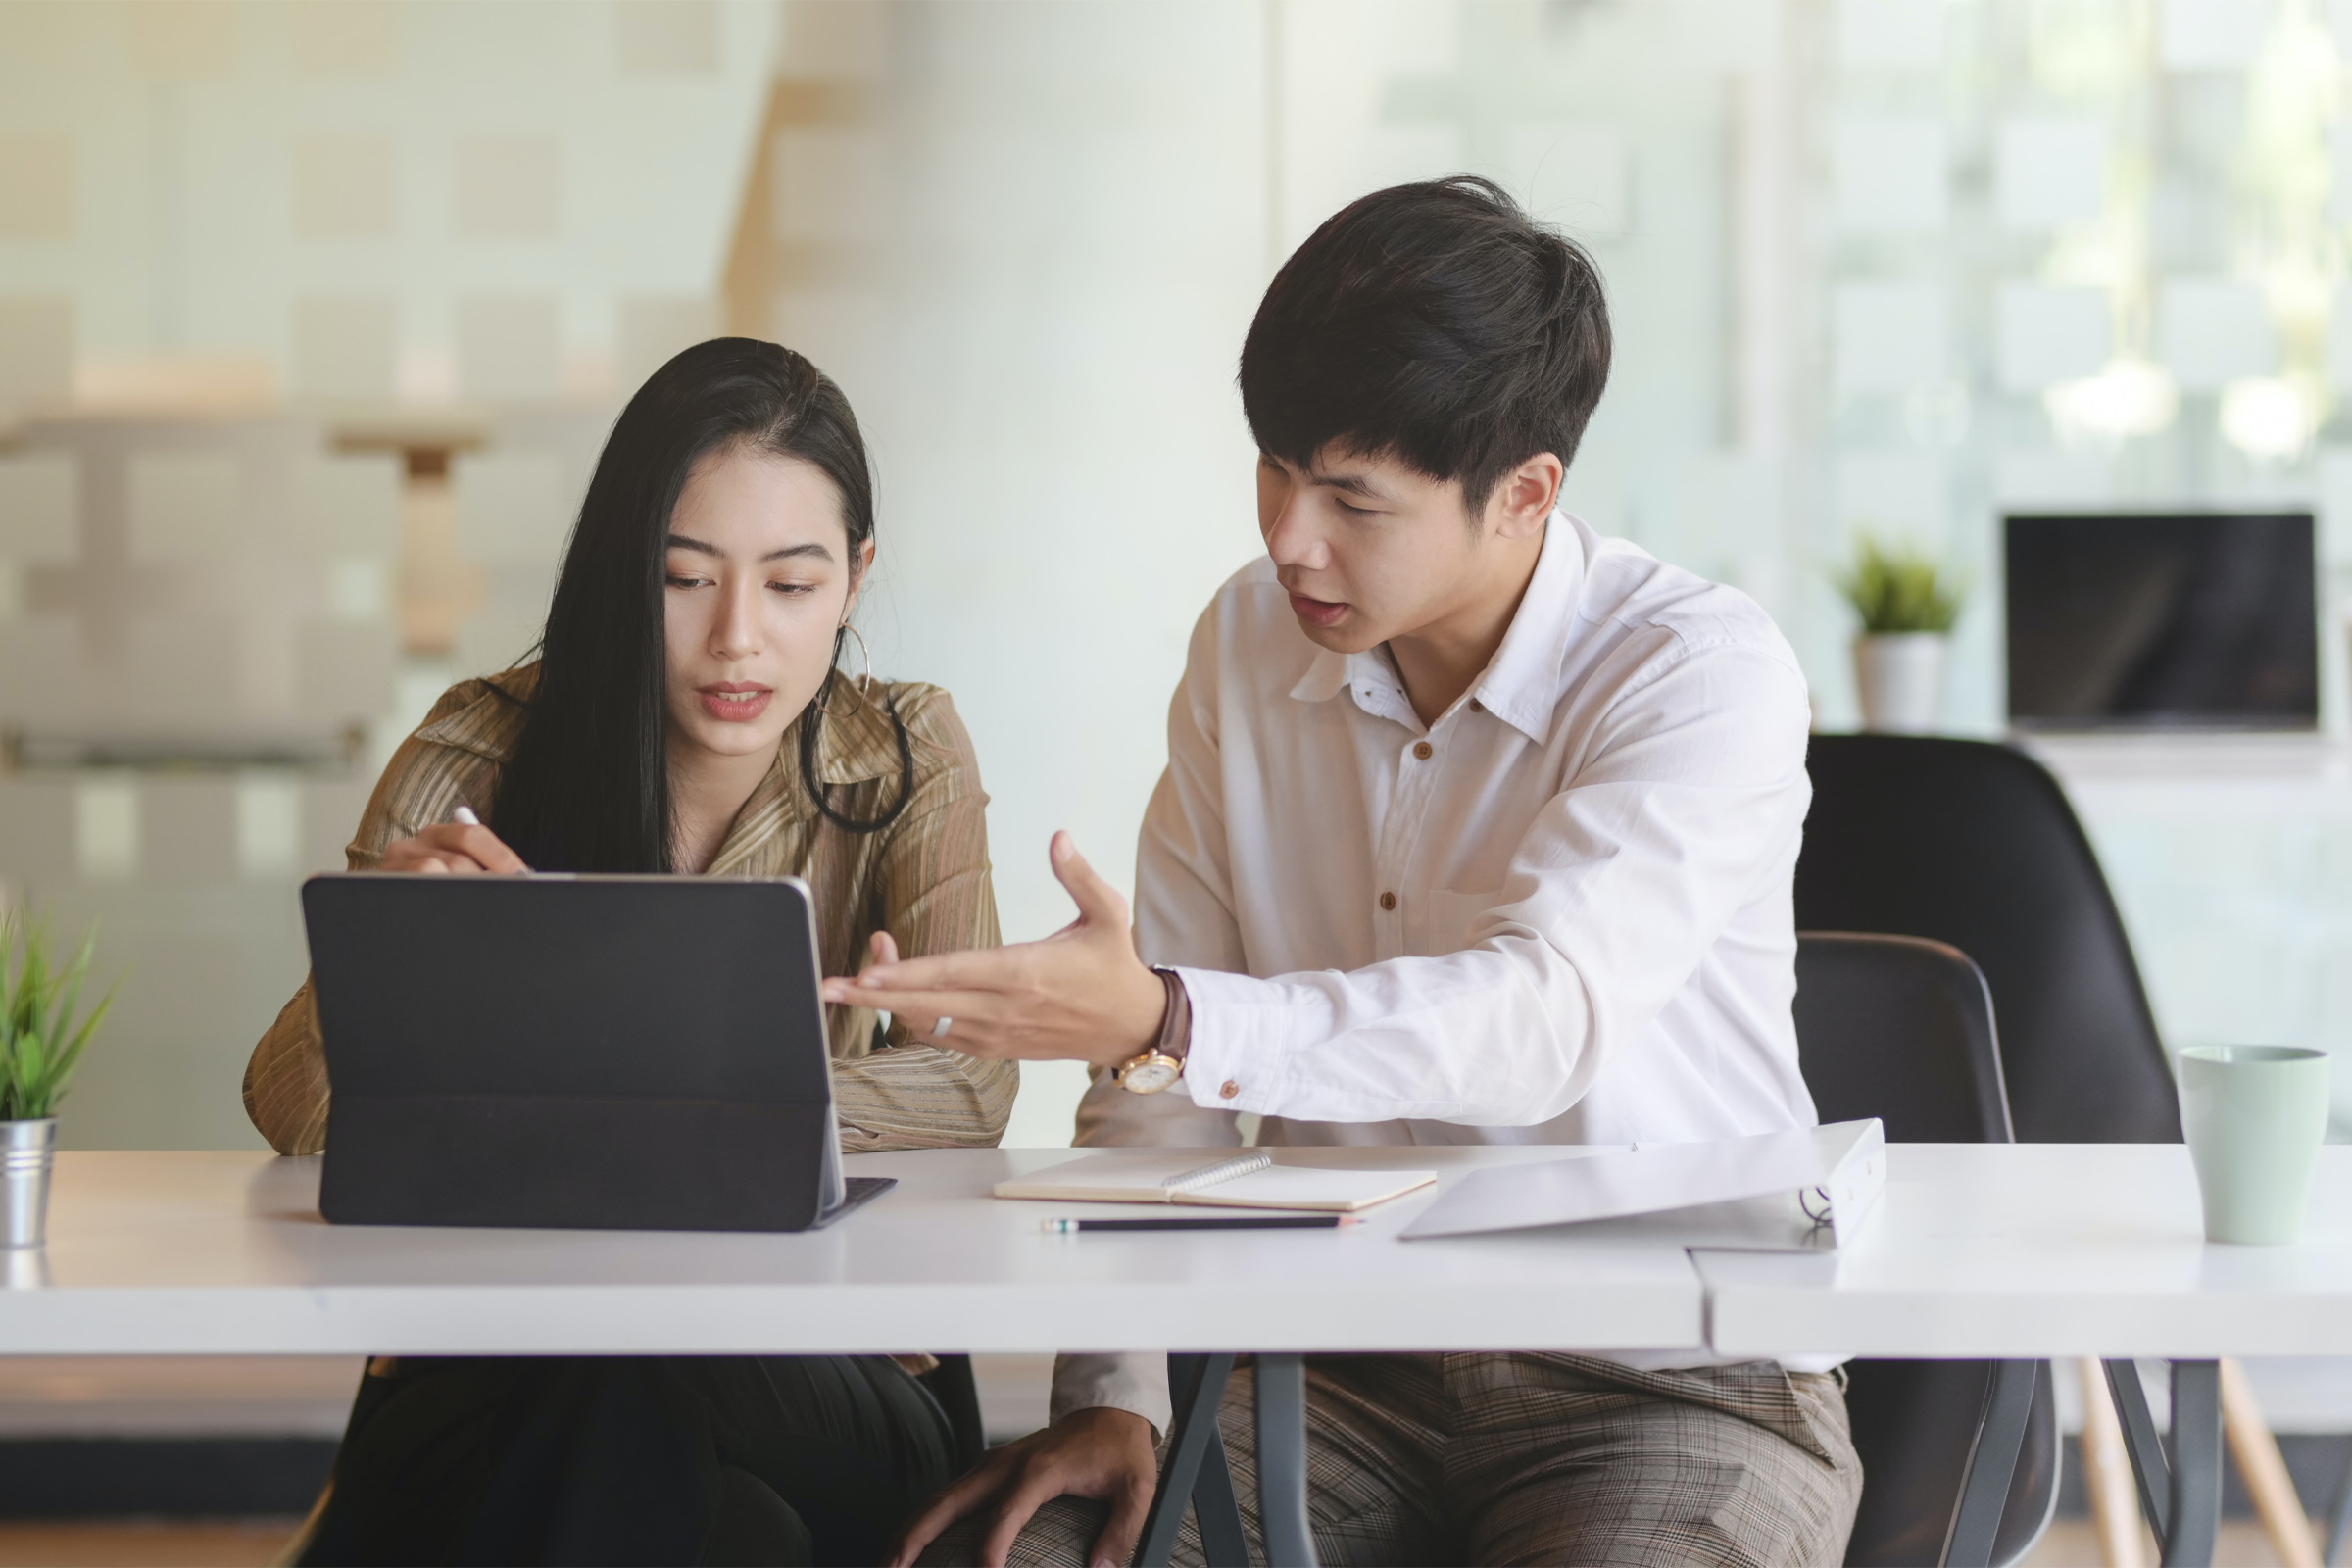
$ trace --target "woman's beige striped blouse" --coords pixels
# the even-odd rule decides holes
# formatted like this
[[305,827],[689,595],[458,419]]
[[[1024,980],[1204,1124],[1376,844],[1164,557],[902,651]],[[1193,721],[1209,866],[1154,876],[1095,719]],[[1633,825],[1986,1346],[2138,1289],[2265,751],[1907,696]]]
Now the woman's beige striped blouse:
[[[875,929],[888,929],[906,956],[996,946],[1000,939],[986,842],[983,794],[971,742],[946,692],[921,684],[883,682],[912,738],[913,797],[897,822],[873,834],[852,834],[821,818],[799,776],[797,729],[787,731],[776,761],[724,839],[707,874],[749,878],[799,874],[814,891],[822,966],[827,976],[853,972]],[[827,1010],[837,1105],[845,1151],[994,1145],[1003,1134],[1017,1086],[1017,1066],[912,1042],[895,1025],[886,1050],[870,1050],[876,1017],[866,1010],[832,1007]],[[497,776],[520,730],[521,709],[473,679],[449,690],[387,765],[346,853],[351,870],[374,869],[386,845],[449,818],[461,803],[489,820]],[[244,1081],[244,1101],[254,1124],[280,1153],[313,1153],[324,1148],[329,1089],[308,979],[255,1048]],[[859,821],[880,815],[897,796],[901,762],[889,716],[838,674],[833,677],[816,769],[838,812]],[[535,682],[536,665],[495,679],[519,697]]]

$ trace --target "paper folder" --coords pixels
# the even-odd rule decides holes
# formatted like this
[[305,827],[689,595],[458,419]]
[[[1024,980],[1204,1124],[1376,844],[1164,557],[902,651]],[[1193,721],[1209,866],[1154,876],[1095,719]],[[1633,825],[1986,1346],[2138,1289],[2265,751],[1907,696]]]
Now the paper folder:
[[1549,1162],[1481,1170],[1453,1185],[1400,1234],[1406,1241],[1572,1225],[1580,1234],[1670,1241],[1688,1247],[1779,1250],[1827,1250],[1853,1237],[1877,1204],[1886,1175],[1883,1123],[1874,1119],[1715,1142],[1641,1146]]

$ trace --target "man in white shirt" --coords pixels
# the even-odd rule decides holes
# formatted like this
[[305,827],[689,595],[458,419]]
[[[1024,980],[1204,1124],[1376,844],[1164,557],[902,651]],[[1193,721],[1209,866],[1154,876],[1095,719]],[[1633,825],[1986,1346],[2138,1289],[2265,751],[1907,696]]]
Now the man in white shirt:
[[[902,963],[879,936],[873,967],[827,998],[889,1009],[926,1038],[979,1055],[1084,1059],[1102,1068],[1079,1112],[1080,1144],[1234,1144],[1237,1112],[1258,1113],[1260,1144],[1663,1142],[1735,1136],[1812,1124],[1793,1041],[1792,874],[1806,804],[1807,689],[1787,643],[1752,602],[1602,536],[1555,508],[1560,482],[1605,381],[1611,345],[1599,280],[1588,258],[1481,180],[1458,179],[1376,192],[1326,222],[1277,275],[1244,347],[1241,388],[1261,452],[1258,506],[1268,556],[1228,581],[1197,625],[1139,855],[1136,920],[1059,834],[1052,853],[1081,918],[1045,943]],[[1861,1487],[1836,1377],[1765,1361],[1714,1366],[1686,1348],[1645,1355],[1469,1354],[1309,1358],[1311,1517],[1324,1562],[1790,1563],[1838,1561]],[[950,1545],[994,1562],[1126,1561],[1153,1485],[1152,1430],[1168,1421],[1162,1358],[1076,1354],[1057,1364],[1053,1427],[995,1452],[909,1528],[906,1558],[972,1514]],[[1220,1412],[1246,1513],[1253,1513],[1247,1382]]]

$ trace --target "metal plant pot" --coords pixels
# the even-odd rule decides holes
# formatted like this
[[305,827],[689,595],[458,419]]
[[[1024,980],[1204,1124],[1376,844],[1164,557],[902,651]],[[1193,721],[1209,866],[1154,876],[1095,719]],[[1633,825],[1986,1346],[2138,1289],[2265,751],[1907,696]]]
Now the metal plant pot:
[[45,1225],[58,1121],[53,1118],[0,1121],[0,1249],[39,1248],[45,1241]]

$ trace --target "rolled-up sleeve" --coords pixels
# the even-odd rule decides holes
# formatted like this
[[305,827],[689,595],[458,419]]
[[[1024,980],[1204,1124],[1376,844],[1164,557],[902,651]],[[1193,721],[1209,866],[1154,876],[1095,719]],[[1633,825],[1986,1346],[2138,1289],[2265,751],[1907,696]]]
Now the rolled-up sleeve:
[[1166,1355],[1159,1352],[1061,1353],[1054,1363],[1050,1396],[1050,1420],[1057,1421],[1080,1409],[1104,1407],[1122,1409],[1144,1417],[1160,1436],[1168,1432],[1172,1418],[1172,1402],[1168,1389]]

